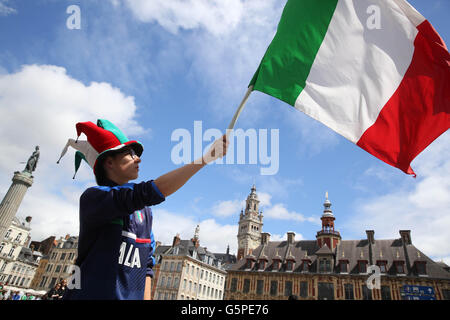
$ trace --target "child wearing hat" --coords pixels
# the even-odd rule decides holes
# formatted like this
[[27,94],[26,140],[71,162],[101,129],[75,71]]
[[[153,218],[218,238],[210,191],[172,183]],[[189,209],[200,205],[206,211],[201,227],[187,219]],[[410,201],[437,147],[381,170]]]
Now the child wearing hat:
[[207,164],[225,155],[228,144],[226,135],[216,141],[202,158],[165,174],[154,180],[132,183],[130,181],[138,178],[140,158],[144,148],[140,142],[128,139],[116,126],[107,120],[99,119],[96,124],[89,122],[76,123],[78,138],[83,132],[87,137],[87,141],[69,139],[62,153],[61,158],[70,146],[76,149],[75,160],[75,173],[79,167],[82,160],[86,161],[93,169],[98,186],[90,187],[80,196],[80,227],[77,259],[75,263],[79,270],[79,283],[73,287],[70,282],[63,299],[71,300],[110,299],[131,299],[136,300],[149,299],[153,273],[155,241],[152,230],[152,213],[150,206],[159,204],[185,184],[194,174]]

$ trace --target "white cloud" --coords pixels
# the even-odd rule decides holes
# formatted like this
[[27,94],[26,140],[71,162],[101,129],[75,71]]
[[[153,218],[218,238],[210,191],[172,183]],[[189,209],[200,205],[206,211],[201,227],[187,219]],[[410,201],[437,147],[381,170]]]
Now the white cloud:
[[[126,3],[138,20],[145,22],[156,22],[171,32],[176,34],[179,29],[184,29],[188,30],[202,28],[215,35],[220,35],[229,32],[235,28],[242,17],[243,11],[243,3],[239,0],[229,0],[225,1],[217,0],[170,0],[172,1],[156,0],[151,1],[143,0],[125,0]],[[117,6],[117,1],[113,1],[114,5]]]
[[302,222],[309,222],[317,224],[320,224],[320,221],[318,217],[306,217],[302,214],[294,211],[290,211],[286,208],[284,204],[278,203],[273,206],[266,209],[263,211],[264,218],[267,218],[283,220],[288,220]]
[[222,217],[227,217],[233,215],[235,215],[239,213],[241,209],[245,208],[245,200],[227,200],[223,201],[219,201],[215,204],[213,206],[211,212],[214,215]]
[[75,124],[80,121],[91,121],[95,123],[98,118],[109,119],[126,133],[128,137],[146,132],[135,120],[137,108],[132,97],[124,95],[118,88],[114,88],[110,84],[93,82],[87,85],[69,76],[64,68],[50,65],[27,65],[15,73],[0,74],[0,145],[2,149],[0,156],[0,172],[1,184],[6,193],[14,171],[23,170],[26,162],[36,145],[40,145],[40,156],[34,176],[34,184],[27,192],[18,212],[18,216],[32,216],[32,239],[37,240],[52,235],[63,235],[67,232],[78,234],[78,199],[87,184],[94,184],[92,170],[84,163],[80,169],[76,181],[72,180],[74,169],[73,150],[67,153],[58,166],[56,162],[68,138],[76,137]]
[[237,237],[238,225],[222,225],[218,223],[213,219],[207,219],[200,221],[195,217],[187,216],[183,214],[169,212],[169,211],[155,207],[153,210],[154,217],[153,224],[153,231],[155,236],[155,240],[160,242],[165,245],[171,245],[173,241],[173,237],[178,233],[183,240],[187,240],[193,237],[196,226],[199,225],[200,229],[199,236],[201,246],[207,247],[208,251],[220,253],[225,253],[228,244],[230,247],[230,253],[236,254],[237,250]]
[[357,199],[355,214],[348,220],[352,230],[359,230],[374,229],[378,238],[399,238],[399,230],[410,229],[413,243],[426,254],[437,260],[444,259],[449,262],[450,250],[446,245],[450,240],[450,191],[450,133],[448,132],[440,137],[418,156],[412,165],[417,175],[416,179],[410,178],[409,183],[400,185],[381,196],[368,199]]
[[17,13],[17,10],[13,8],[8,6],[7,3],[8,5],[9,0],[0,0],[0,16],[6,16],[8,15]]
[[[282,235],[278,234],[271,234],[270,239],[270,241],[286,241],[287,239],[287,231],[286,233]],[[295,241],[299,241],[304,240],[304,238],[302,234],[297,232],[295,232]]]

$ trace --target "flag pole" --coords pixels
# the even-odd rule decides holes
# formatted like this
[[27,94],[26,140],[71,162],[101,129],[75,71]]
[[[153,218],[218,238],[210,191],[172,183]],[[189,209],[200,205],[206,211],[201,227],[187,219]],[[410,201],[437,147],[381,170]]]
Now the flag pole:
[[230,123],[227,130],[227,135],[233,129],[236,122],[245,105],[245,104],[249,97],[251,92],[253,91],[253,85],[250,85],[236,112],[233,117],[233,118]]

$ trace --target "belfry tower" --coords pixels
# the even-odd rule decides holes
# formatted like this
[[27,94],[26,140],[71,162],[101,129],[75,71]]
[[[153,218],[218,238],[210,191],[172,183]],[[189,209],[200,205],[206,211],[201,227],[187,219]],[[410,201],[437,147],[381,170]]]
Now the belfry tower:
[[32,173],[36,168],[39,157],[39,147],[37,146],[31,157],[30,157],[24,170],[20,172],[18,171],[14,172],[13,181],[9,189],[3,199],[0,205],[0,240],[3,239],[15,216],[28,188],[33,184],[33,178]]
[[263,214],[259,210],[259,202],[256,192],[256,188],[254,184],[251,189],[251,193],[247,196],[245,213],[241,210],[239,222],[239,228],[237,237],[238,239],[238,245],[237,260],[238,260],[252,253],[253,250],[260,245],[261,241],[261,237],[263,222]]
[[341,239],[340,233],[337,231],[335,231],[334,224],[335,217],[332,212],[331,207],[331,203],[328,198],[328,192],[326,192],[326,199],[324,203],[324,209],[323,214],[321,218],[322,222],[322,230],[317,232],[316,236],[317,242],[320,248],[325,244],[333,251],[339,243]]

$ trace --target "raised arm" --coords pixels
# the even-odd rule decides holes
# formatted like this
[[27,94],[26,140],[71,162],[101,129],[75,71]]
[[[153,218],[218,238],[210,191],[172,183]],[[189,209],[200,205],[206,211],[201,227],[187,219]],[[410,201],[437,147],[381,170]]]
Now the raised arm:
[[226,135],[223,135],[222,137],[216,140],[208,151],[203,157],[181,167],[167,173],[157,178],[154,182],[162,194],[166,197],[172,194],[180,188],[196,173],[207,164],[226,155],[227,149],[229,142]]

